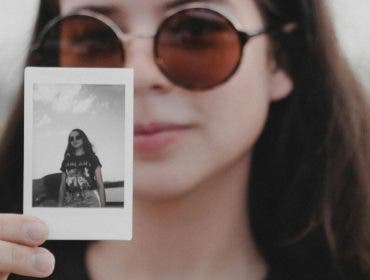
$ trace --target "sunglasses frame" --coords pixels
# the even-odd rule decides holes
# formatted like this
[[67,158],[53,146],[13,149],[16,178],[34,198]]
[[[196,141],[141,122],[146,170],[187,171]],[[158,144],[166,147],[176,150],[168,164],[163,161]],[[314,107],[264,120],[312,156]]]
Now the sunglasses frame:
[[[180,6],[182,7],[172,9],[167,12],[158,26],[154,34],[136,33],[125,33],[112,19],[105,15],[94,11],[83,9],[78,9],[64,15],[59,15],[48,22],[41,31],[33,47],[31,47],[31,53],[38,50],[42,46],[48,32],[58,23],[69,17],[78,16],[86,16],[98,20],[110,28],[120,41],[121,54],[124,54],[124,43],[134,39],[153,39],[153,58],[157,66],[161,72],[168,80],[181,87],[191,90],[208,90],[226,82],[238,69],[243,56],[243,49],[249,40],[257,36],[276,30],[277,28],[263,27],[255,31],[249,32],[242,30],[240,23],[237,20],[211,4],[201,3],[191,3]],[[160,67],[160,58],[156,47],[162,24],[163,25],[170,18],[180,12],[190,10],[195,9],[207,10],[224,18],[232,26],[239,38],[239,41],[241,53],[237,63],[232,71],[223,80],[212,86],[205,88],[197,88],[184,84],[179,81],[175,80]],[[281,31],[286,32],[286,27],[289,23],[281,28]]]
[[83,138],[82,135],[77,135],[74,137],[69,136],[68,138],[69,142],[80,140],[84,139]]

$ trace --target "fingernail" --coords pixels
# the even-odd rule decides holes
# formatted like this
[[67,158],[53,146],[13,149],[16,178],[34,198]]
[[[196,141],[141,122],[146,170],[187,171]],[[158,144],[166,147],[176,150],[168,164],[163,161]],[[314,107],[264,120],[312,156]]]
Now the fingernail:
[[26,233],[27,234],[29,239],[34,242],[37,242],[46,240],[48,232],[44,225],[40,224],[42,223],[32,222],[27,222],[24,226]]
[[37,251],[34,256],[34,267],[37,271],[42,273],[43,274],[51,274],[54,268],[55,260],[54,256],[51,253],[44,249],[38,247]]

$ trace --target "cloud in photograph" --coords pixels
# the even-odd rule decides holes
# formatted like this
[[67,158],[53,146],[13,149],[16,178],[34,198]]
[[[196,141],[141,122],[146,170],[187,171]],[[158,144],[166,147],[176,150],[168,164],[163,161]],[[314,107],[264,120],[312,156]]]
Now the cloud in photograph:
[[50,117],[46,114],[45,114],[38,120],[36,120],[36,126],[40,128],[41,127],[45,126],[51,123],[52,121]]
[[53,85],[44,84],[40,85],[36,84],[34,87],[34,102],[39,102],[49,108],[53,111],[59,113],[82,114],[89,111],[93,108],[94,103],[96,99],[96,96],[85,91],[82,85],[76,84],[61,85],[51,84]]
[[108,103],[110,102],[102,102],[99,104],[101,109],[104,110],[110,110],[111,108],[110,104]]
[[76,114],[81,114],[86,112],[90,110],[93,106],[95,99],[96,101],[96,96],[90,95],[88,97],[82,100],[80,100],[77,102],[73,103],[72,108],[72,112]]

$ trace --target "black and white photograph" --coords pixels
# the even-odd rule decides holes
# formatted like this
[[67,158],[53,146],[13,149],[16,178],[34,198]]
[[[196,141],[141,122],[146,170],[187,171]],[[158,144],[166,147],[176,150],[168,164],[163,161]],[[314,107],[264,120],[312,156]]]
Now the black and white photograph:
[[[86,211],[81,214],[95,215],[93,211],[124,209],[130,207],[131,194],[131,179],[127,171],[132,169],[132,124],[130,102],[127,96],[132,94],[125,83],[123,77],[118,70],[112,72],[108,69],[69,69],[34,68],[30,67],[26,69],[25,132],[25,175],[24,183],[25,192],[25,205],[30,205],[32,209],[47,210],[49,214],[51,209],[62,211]],[[97,75],[101,76],[100,80],[89,81]],[[115,76],[120,83],[108,81]],[[82,217],[79,212],[72,212],[77,218]],[[108,76],[108,80],[104,80],[104,76]]]
[[33,105],[33,207],[124,207],[124,202],[124,125],[124,85],[45,84],[34,84]]

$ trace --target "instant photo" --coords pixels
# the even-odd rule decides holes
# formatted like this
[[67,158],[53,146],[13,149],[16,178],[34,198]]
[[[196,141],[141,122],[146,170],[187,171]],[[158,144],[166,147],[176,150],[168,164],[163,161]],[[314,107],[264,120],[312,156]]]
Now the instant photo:
[[44,68],[28,67],[25,71],[25,138],[24,171],[24,213],[39,217],[48,224],[50,231],[50,239],[130,239],[132,224],[132,183],[133,91],[132,86],[133,74],[131,69]]

